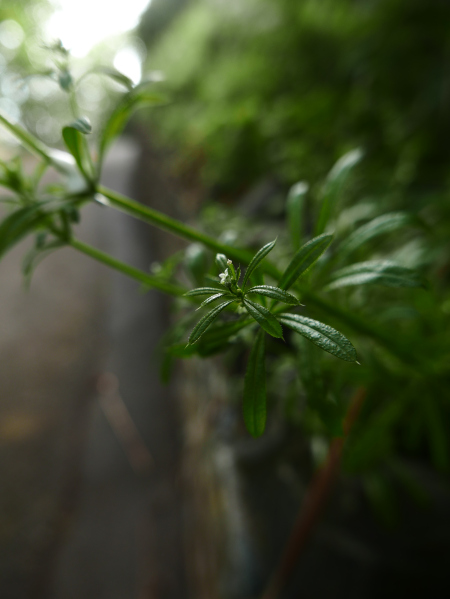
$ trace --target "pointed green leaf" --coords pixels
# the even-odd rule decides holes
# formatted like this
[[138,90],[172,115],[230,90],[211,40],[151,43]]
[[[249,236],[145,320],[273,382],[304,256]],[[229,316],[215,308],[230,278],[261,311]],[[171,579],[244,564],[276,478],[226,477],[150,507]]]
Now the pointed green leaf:
[[308,192],[309,187],[306,182],[300,181],[291,187],[287,200],[287,220],[292,244],[295,250],[298,250],[301,244],[302,234],[302,215],[304,207],[306,193]]
[[279,323],[273,314],[268,309],[261,305],[244,298],[243,302],[246,308],[249,313],[267,333],[274,337],[279,338],[283,337],[282,329]]
[[300,276],[306,272],[311,266],[324,252],[328,248],[334,236],[330,234],[323,234],[314,238],[301,247],[297,252],[284,272],[278,284],[281,289],[286,290],[290,288]]
[[128,77],[119,71],[113,68],[104,66],[100,66],[94,68],[89,71],[81,78],[78,81],[78,86],[82,78],[87,75],[92,74],[97,74],[104,75],[112,79],[125,87],[130,91],[133,89],[134,85],[133,81]]
[[376,261],[368,261],[354,264],[348,267],[341,269],[335,273],[333,277],[335,280],[326,287],[330,290],[348,286],[370,284],[378,284],[390,287],[419,287],[424,286],[417,272],[389,260],[380,260]]
[[199,321],[192,331],[189,340],[189,345],[195,343],[203,334],[219,314],[222,311],[229,305],[235,301],[234,299],[222,303],[207,314]]
[[338,160],[328,175],[321,193],[321,207],[315,231],[316,236],[324,232],[334,208],[338,200],[348,176],[355,165],[359,163],[363,155],[361,150],[358,148],[347,153]]
[[232,322],[214,322],[206,331],[195,345],[190,345],[186,348],[185,344],[177,344],[169,347],[168,351],[175,356],[180,357],[188,357],[197,354],[203,357],[207,357],[218,353],[226,349],[240,331],[249,326],[255,325],[255,321],[251,318],[243,319]]
[[135,111],[144,106],[160,104],[164,102],[164,98],[159,94],[147,91],[143,86],[138,86],[126,94],[124,96],[119,104],[112,113],[107,121],[101,137],[99,153],[99,162],[102,163],[105,152],[111,144],[120,134]]
[[299,301],[296,297],[289,293],[277,287],[265,285],[258,285],[260,286],[255,286],[249,289],[246,293],[254,293],[269,297],[278,301],[293,305],[298,305]]
[[68,125],[68,126],[73,128],[79,131],[83,134],[87,134],[91,133],[92,129],[92,126],[90,121],[88,117],[80,117],[73,122]]
[[204,287],[200,288],[196,288],[191,290],[184,294],[184,296],[198,296],[210,294],[215,294],[221,291],[222,290],[218,288],[208,287]]
[[398,229],[408,225],[419,225],[418,217],[408,212],[392,212],[378,217],[363,225],[354,231],[342,244],[340,249],[343,253],[348,254],[352,252],[371,239],[378,236],[386,233],[390,233]]
[[279,315],[279,321],[286,326],[305,337],[325,351],[343,360],[351,362],[356,362],[357,358],[355,349],[348,339],[339,332],[331,327],[321,322],[295,314],[286,314]]
[[276,238],[274,241],[270,242],[264,246],[254,255],[247,268],[245,274],[242,287],[245,288],[247,282],[251,274],[259,264],[268,254],[272,250],[276,243]]
[[31,206],[27,206],[17,210],[5,218],[0,225],[0,256],[17,243],[26,235],[37,228],[41,222],[47,218],[47,215],[42,213],[40,205],[36,204]]
[[266,395],[265,372],[265,334],[263,330],[259,329],[251,351],[245,377],[244,387],[243,410],[244,421],[249,432],[253,437],[258,437],[265,431],[266,417]]
[[27,284],[30,284],[32,275],[37,266],[41,262],[50,254],[54,251],[62,247],[66,244],[60,240],[55,240],[41,246],[38,244],[27,253],[22,264],[22,271],[26,279]]
[[78,128],[76,128],[71,125],[63,128],[62,133],[63,139],[67,147],[74,158],[79,169],[85,178],[90,181],[93,175],[92,170],[91,161],[83,135]]
[[221,297],[234,297],[224,292],[220,293],[218,293],[211,296],[205,300],[201,303],[197,310],[220,298]]

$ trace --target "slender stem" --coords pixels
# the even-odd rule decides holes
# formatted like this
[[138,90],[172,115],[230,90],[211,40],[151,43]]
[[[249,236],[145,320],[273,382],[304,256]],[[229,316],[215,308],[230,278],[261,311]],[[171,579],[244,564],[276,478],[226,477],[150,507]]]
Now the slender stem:
[[[143,205],[129,198],[102,186],[98,186],[98,191],[108,199],[110,205],[126,213],[158,227],[186,240],[198,242],[215,251],[225,254],[229,258],[244,264],[248,264],[254,255],[247,250],[238,248],[225,244],[221,243],[215,239],[158,211]],[[280,274],[274,266],[267,263],[265,263],[265,271],[273,276],[278,277]]]
[[48,163],[52,161],[49,154],[50,149],[19,125],[11,122],[0,114],[0,123],[11,132],[10,133],[20,140],[23,145],[31,152]]
[[289,581],[301,556],[312,536],[323,513],[340,470],[341,461],[344,442],[358,416],[366,395],[366,388],[360,387],[356,391],[351,399],[344,423],[344,437],[336,438],[331,442],[327,457],[323,466],[316,474],[311,482],[306,494],[278,565],[270,580],[267,588],[261,599],[278,599]]
[[12,123],[0,114],[0,123],[4,125],[22,144],[26,149],[36,156],[44,161],[63,174],[67,174],[68,165],[63,163],[55,158],[55,151],[49,148],[43,143],[18,124]]
[[157,277],[150,275],[139,269],[133,267],[81,241],[76,239],[71,239],[69,243],[71,247],[112,268],[132,278],[148,287],[157,289],[167,294],[174,296],[181,296],[188,290],[184,288],[165,281]]
[[[248,264],[254,255],[249,251],[220,243],[216,239],[198,231],[166,215],[107,188],[100,186],[97,190],[108,199],[111,206],[137,218],[172,233],[177,236],[190,241],[198,242],[215,251],[223,253],[228,257],[244,264]],[[398,342],[378,327],[350,312],[324,299],[297,283],[296,288],[300,291],[305,302],[320,309],[327,314],[336,318],[357,332],[375,340],[389,351],[408,365],[416,365],[418,360],[414,354],[409,348]],[[281,278],[282,274],[275,265],[266,260],[261,263],[262,270],[277,280]]]

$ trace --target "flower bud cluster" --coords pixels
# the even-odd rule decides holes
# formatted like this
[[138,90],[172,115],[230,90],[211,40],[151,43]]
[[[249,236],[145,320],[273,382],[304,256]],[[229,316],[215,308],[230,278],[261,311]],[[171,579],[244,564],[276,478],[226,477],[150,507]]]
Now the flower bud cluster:
[[223,273],[219,274],[220,284],[224,286],[232,293],[239,296],[243,293],[242,292],[238,285],[240,276],[240,267],[236,274],[236,271],[231,260],[227,258],[226,263],[227,267]]

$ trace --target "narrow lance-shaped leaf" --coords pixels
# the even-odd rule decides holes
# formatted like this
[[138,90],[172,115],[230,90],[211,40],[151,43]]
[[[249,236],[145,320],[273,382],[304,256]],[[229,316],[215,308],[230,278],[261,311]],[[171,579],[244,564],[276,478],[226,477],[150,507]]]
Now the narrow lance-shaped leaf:
[[58,239],[39,247],[32,248],[25,257],[22,266],[22,271],[26,279],[27,286],[31,283],[32,274],[37,266],[42,261],[53,251],[62,247],[66,244]]
[[340,332],[329,326],[319,321],[293,314],[283,314],[279,316],[280,322],[311,341],[325,351],[345,361],[353,362],[357,362],[356,350],[347,338],[343,336]]
[[121,133],[127,122],[135,111],[140,108],[147,105],[161,104],[165,99],[159,94],[151,92],[140,87],[136,87],[126,94],[123,98],[121,102],[112,113],[106,123],[103,133],[101,137],[99,153],[99,163],[101,164],[106,151],[117,136]]
[[420,222],[417,216],[406,212],[392,212],[378,217],[363,225],[354,231],[342,244],[340,248],[341,252],[345,254],[352,252],[371,239],[383,234],[392,232],[407,225],[418,225]]
[[25,207],[15,211],[4,219],[0,225],[0,256],[17,243],[26,235],[30,232],[35,230],[38,225],[49,216],[42,213],[40,204],[34,205]]
[[304,206],[306,194],[309,188],[308,183],[301,181],[291,187],[287,200],[287,217],[291,240],[291,241],[295,251],[300,248],[302,236],[302,214]]
[[296,297],[289,293],[277,287],[265,285],[258,285],[260,286],[255,286],[249,289],[246,293],[254,293],[269,297],[278,301],[293,305],[298,305],[299,301]]
[[219,314],[222,311],[229,305],[235,301],[234,299],[222,303],[212,310],[201,319],[194,328],[191,333],[188,344],[190,345],[196,342],[203,334]]
[[212,302],[222,297],[234,297],[224,292],[220,293],[218,293],[211,296],[202,302],[198,308],[195,310],[198,310]]
[[169,347],[167,351],[177,357],[189,357],[195,354],[205,357],[218,353],[226,349],[233,338],[243,329],[249,326],[255,325],[255,321],[248,317],[247,319],[230,322],[216,322],[211,325],[198,342],[193,345],[185,346],[185,344],[176,344]]
[[254,437],[258,437],[265,431],[266,417],[266,395],[265,372],[265,334],[263,330],[259,329],[251,351],[245,377],[244,387],[243,410],[244,421],[249,432]]
[[327,285],[328,290],[349,286],[373,284],[378,284],[390,287],[423,287],[424,285],[417,272],[389,260],[381,260],[379,261],[368,261],[354,264],[348,267],[341,269],[334,274],[334,281]]
[[334,236],[330,234],[324,234],[312,239],[299,249],[284,272],[278,284],[281,289],[286,290],[290,288],[300,276],[306,272],[310,267],[324,252],[330,244]]
[[221,289],[219,288],[207,287],[204,287],[200,288],[196,288],[191,290],[184,294],[186,296],[197,296],[220,293]]
[[283,337],[282,329],[279,323],[273,314],[266,308],[261,305],[244,298],[243,302],[246,308],[249,313],[267,333],[274,337],[279,338]]
[[79,86],[82,80],[89,75],[94,74],[104,75],[112,79],[127,88],[128,92],[133,89],[134,85],[133,81],[128,77],[119,71],[111,67],[99,66],[100,67],[95,67],[84,73],[84,75],[78,79],[77,85]]
[[357,148],[347,153],[338,160],[329,173],[321,192],[321,207],[315,231],[316,235],[322,234],[326,227],[341,193],[349,174],[356,164],[358,164],[363,155],[361,149]]
[[[91,160],[85,140],[82,136],[86,133],[81,131],[83,127],[80,123],[80,119],[70,125],[63,128],[62,133],[63,139],[67,147],[74,158],[79,169],[87,181],[91,181],[93,177],[93,169]],[[87,133],[87,121],[84,128]]]
[[243,281],[243,288],[245,288],[247,282],[251,274],[259,264],[268,254],[272,250],[276,242],[276,238],[274,241],[270,242],[261,248],[254,256],[250,262],[246,270]]

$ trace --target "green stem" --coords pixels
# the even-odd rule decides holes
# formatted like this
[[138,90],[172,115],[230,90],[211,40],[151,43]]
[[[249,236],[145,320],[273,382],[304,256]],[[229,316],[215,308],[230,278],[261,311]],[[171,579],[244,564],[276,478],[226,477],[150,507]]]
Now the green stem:
[[0,114],[0,123],[4,125],[7,130],[19,140],[26,149],[39,158],[45,161],[47,165],[52,165],[55,169],[64,174],[67,174],[68,166],[55,158],[53,150],[49,148],[39,140],[19,125],[12,123]]
[[49,164],[51,160],[49,154],[50,149],[20,126],[11,122],[0,114],[0,122],[14,137],[18,138],[29,151],[41,158]]
[[[228,257],[244,264],[248,264],[253,256],[251,252],[220,243],[215,239],[188,226],[160,212],[145,206],[120,194],[103,187],[99,187],[98,191],[104,195],[109,201],[110,205],[126,213],[174,234],[181,238],[200,243],[213,250],[224,254]],[[373,339],[407,364],[416,365],[418,361],[417,356],[406,347],[398,342],[389,335],[375,326],[356,315],[349,312],[325,300],[309,290],[304,288],[297,284],[296,288],[302,293],[302,297],[305,301],[340,321],[359,333]],[[272,264],[266,260],[261,265],[262,270],[277,280],[281,278],[282,273]]]
[[[110,205],[126,213],[186,240],[200,243],[217,252],[224,253],[228,258],[233,259],[240,263],[247,264],[251,261],[253,254],[247,250],[237,248],[221,243],[216,239],[198,231],[191,227],[180,222],[179,221],[109,189],[99,186],[98,191],[108,199]],[[264,266],[267,273],[277,278],[280,274],[274,266],[267,263]]]
[[108,266],[132,278],[141,283],[145,286],[156,289],[170,295],[179,297],[186,293],[187,289],[165,281],[155,276],[150,275],[139,269],[133,267],[112,257],[108,254],[76,239],[71,239],[69,243],[71,247]]

